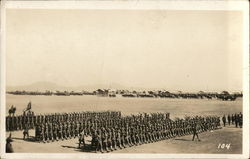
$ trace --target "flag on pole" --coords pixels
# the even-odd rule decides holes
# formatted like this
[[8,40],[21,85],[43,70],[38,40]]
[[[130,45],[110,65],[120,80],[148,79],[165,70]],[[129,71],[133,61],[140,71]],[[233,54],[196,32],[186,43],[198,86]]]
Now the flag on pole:
[[31,108],[31,102],[29,102],[27,106],[26,111],[30,110]]

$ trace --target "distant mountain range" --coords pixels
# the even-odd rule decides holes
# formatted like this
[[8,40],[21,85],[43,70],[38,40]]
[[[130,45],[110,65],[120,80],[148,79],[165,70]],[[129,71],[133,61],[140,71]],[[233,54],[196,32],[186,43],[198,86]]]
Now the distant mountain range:
[[[27,85],[15,86],[8,86],[6,87],[6,91],[17,91],[15,90],[24,91],[22,90],[29,91],[47,91],[45,90],[54,91],[93,91],[99,89],[113,89],[128,90],[132,91],[133,90],[139,91],[160,90],[166,90],[171,92],[175,92],[182,91],[184,90],[175,90],[160,88],[151,88],[133,87],[127,87],[116,83],[106,84],[85,85],[75,86],[67,86],[59,85],[55,83],[51,82],[38,82],[31,84]],[[194,93],[199,91],[183,91],[186,92],[190,92],[188,93],[194,92]],[[221,92],[222,90],[221,91],[217,90],[218,91],[210,91],[213,92]],[[228,91],[231,92],[242,92],[240,91]],[[209,92],[209,91],[202,90],[202,91]]]
[[140,87],[134,88],[136,87],[130,88],[126,87],[122,85],[116,83],[112,83],[109,85],[102,84],[90,85],[72,86],[73,87],[59,85],[55,83],[51,82],[37,82],[29,85],[13,86],[7,86],[6,89],[8,91],[17,91],[15,90],[23,91],[21,90],[30,91],[44,91],[48,90],[53,91],[59,90],[57,91],[80,91],[84,90],[87,91],[91,91],[99,89],[125,89],[132,90],[130,89],[141,90],[148,90],[144,88],[138,88]]

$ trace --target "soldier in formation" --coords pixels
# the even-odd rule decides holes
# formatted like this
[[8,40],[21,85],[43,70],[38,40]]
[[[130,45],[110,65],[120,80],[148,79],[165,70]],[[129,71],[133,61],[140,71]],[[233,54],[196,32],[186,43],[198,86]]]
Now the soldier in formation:
[[114,123],[116,119],[121,118],[121,113],[119,112],[110,111],[106,111],[104,112],[92,112],[72,113],[54,114],[50,116],[46,115],[42,116],[38,114],[36,122],[37,121],[34,125],[35,125],[35,137],[37,141],[44,142],[44,143],[52,141],[65,140],[77,137],[83,139],[85,135],[86,136],[91,136],[96,139],[97,134],[96,130],[97,126],[108,124],[104,121],[108,120],[113,123]]
[[225,114],[222,118],[222,119],[224,127],[225,127],[227,123],[229,126],[231,125],[235,125],[236,128],[240,127],[241,128],[242,128],[243,122],[243,116],[241,112],[240,113],[230,114],[232,115],[228,114],[227,117]]
[[[10,115],[6,116],[6,131],[20,131],[24,130],[25,127],[28,127],[28,129],[33,129],[36,127],[35,126],[47,123],[61,123],[67,121],[81,121],[87,119],[85,118],[90,118],[94,121],[95,116],[102,117],[102,118],[107,117],[114,117],[121,116],[121,112],[110,111],[96,112],[79,112],[67,113],[63,113],[59,114],[59,113],[40,115],[42,114],[36,115],[29,108],[26,112],[25,110],[22,115]],[[58,125],[53,125],[56,126]],[[90,133],[89,131],[88,134]]]
[[[19,118],[14,119],[12,117],[8,118],[8,129],[10,130],[18,128],[27,128],[28,130],[35,127],[35,137],[37,141],[46,143],[61,140],[65,140],[78,137],[79,141],[79,148],[85,148],[84,136],[91,136],[92,140],[91,144],[96,151],[97,152],[108,152],[133,146],[155,142],[172,138],[193,134],[194,138],[197,137],[200,141],[198,134],[207,131],[214,130],[220,128],[220,117],[212,116],[200,117],[202,116],[187,117],[183,119],[170,120],[170,113],[148,113],[126,116],[121,116],[121,112],[117,111],[105,111],[101,112],[79,112],[58,114],[34,115],[34,113],[26,113]],[[242,127],[242,113],[231,116],[230,123],[235,123],[237,126]],[[222,121],[227,117],[223,116]]]
[[[96,130],[97,134],[96,146],[95,148],[96,152],[108,152],[133,146],[155,142],[181,136],[187,135],[194,134],[193,141],[196,136],[200,142],[200,140],[197,133],[200,133],[221,128],[220,125],[220,117],[214,116],[210,116],[204,117],[198,116],[187,119],[169,120],[162,120],[160,112],[158,116],[150,115],[146,114],[145,116],[141,118],[140,115],[134,115],[119,119],[119,122],[114,125],[105,124],[100,127],[98,126]],[[94,135],[91,139],[94,140]]]

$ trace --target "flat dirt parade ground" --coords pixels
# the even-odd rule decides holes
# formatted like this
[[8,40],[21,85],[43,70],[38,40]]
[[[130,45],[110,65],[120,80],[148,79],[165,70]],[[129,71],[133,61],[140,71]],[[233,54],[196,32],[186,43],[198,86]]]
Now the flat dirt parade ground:
[[[16,114],[21,114],[30,100],[32,103],[32,110],[37,114],[44,114],[70,112],[93,111],[113,110],[122,112],[122,115],[127,115],[148,112],[146,113],[155,112],[169,112],[172,119],[179,117],[199,115],[217,115],[222,117],[224,115],[242,112],[242,99],[240,98],[235,101],[227,101],[200,99],[170,99],[148,98],[128,98],[118,97],[114,98],[90,96],[69,96],[65,97],[55,96],[27,96],[7,95],[6,100],[6,114],[11,105],[16,106],[17,110]],[[117,150],[110,153],[192,153],[211,154],[209,153],[238,154],[242,153],[242,129],[231,125],[232,126],[227,125],[221,129],[209,132],[206,132],[199,134],[201,141],[192,141],[192,135],[174,138],[153,143],[130,147],[125,149]],[[88,147],[91,138],[87,136],[86,140],[87,146],[85,150],[77,149],[78,143],[78,138],[61,141],[46,143],[41,143],[30,141],[24,141],[23,138],[22,131],[13,131],[12,136],[14,141],[12,144],[15,152],[24,153],[91,153]],[[231,145],[226,148],[219,147],[219,144],[224,144]],[[30,137],[34,136],[34,130],[30,130]],[[9,132],[5,134],[8,136]]]

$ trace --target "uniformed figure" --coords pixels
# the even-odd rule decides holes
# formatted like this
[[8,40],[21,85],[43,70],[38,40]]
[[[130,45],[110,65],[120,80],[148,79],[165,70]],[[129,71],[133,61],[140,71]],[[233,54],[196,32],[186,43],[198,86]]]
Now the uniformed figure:
[[225,114],[222,118],[223,124],[225,128],[226,123],[226,119]]
[[243,117],[242,113],[239,113],[239,124],[240,128],[242,128],[243,122]]
[[234,114],[231,115],[232,123],[233,124],[235,124],[235,121]]
[[45,140],[47,142],[49,142],[49,132],[48,123],[46,121],[45,126],[44,130],[45,128],[44,132]]
[[59,123],[58,130],[58,139],[64,140],[63,139],[63,127],[62,123]]
[[11,119],[10,118],[12,117],[8,116],[6,118],[6,131],[10,131],[10,121]]
[[37,124],[35,127],[35,137],[36,141],[39,141],[41,132],[40,131],[40,125]]
[[108,140],[108,135],[105,129],[106,128],[102,128],[102,136],[101,134],[102,138],[102,142],[103,150],[106,150],[104,151],[109,152],[108,147],[108,142],[107,144]]
[[95,149],[96,152],[99,151],[103,153],[102,140],[102,132],[100,128],[97,133],[97,140],[96,151]]
[[79,141],[78,148],[81,149],[82,149],[82,146],[85,147],[84,132],[82,132],[79,136]]
[[11,142],[13,142],[12,138],[11,137],[11,133],[10,133],[8,138],[6,140],[6,153],[13,153],[14,152]]
[[112,128],[111,136],[112,140],[112,145],[115,151],[116,150],[117,150],[116,138],[116,134],[114,129]]
[[197,132],[198,124],[195,122],[194,121],[193,128],[193,136],[192,141],[194,141],[195,137],[196,136],[199,142],[200,140]]
[[[178,136],[188,135],[193,133],[193,140],[197,137],[199,141],[198,134],[206,131],[218,129],[220,126],[220,118],[211,116],[205,117],[190,117],[186,119],[171,120],[163,113],[154,113],[142,115],[141,114],[122,117],[116,112],[104,111],[106,112],[90,112],[74,113],[52,114],[40,115],[36,117],[28,112],[26,115],[22,115],[20,120],[18,115],[16,119],[6,118],[6,129],[14,130],[16,129],[20,130],[19,124],[24,125],[24,129],[28,127],[26,126],[35,124],[35,136],[38,141],[48,142],[52,140],[53,141],[60,139],[66,139],[72,137],[79,137],[79,142],[78,147],[82,147],[82,140],[84,140],[84,135],[92,135],[92,145],[95,150],[103,152],[103,149],[108,152],[120,148],[126,148],[127,146],[131,146],[164,140]],[[242,114],[234,114],[237,118],[237,125],[241,127],[242,125]],[[231,123],[233,123],[233,118],[231,118]],[[224,116],[229,121],[228,117]],[[30,118],[31,115],[34,119]]]
[[112,142],[112,133],[110,129],[108,127],[107,129],[107,146],[110,151],[113,151]]
[[237,114],[235,114],[235,127],[238,128],[239,124],[239,115]]
[[121,133],[119,128],[116,133],[116,138],[117,146],[121,149],[122,149],[121,142]]
[[41,130],[40,137],[41,137],[39,141],[43,141],[41,142],[45,143],[45,125],[43,124],[41,124]]
[[23,133],[23,140],[27,139],[26,138],[26,135],[28,139],[29,137],[29,129],[27,125],[26,125],[24,130]]
[[52,141],[56,141],[54,140],[58,141],[58,129],[59,129],[57,124],[53,124],[52,126],[52,130],[53,134]]
[[228,117],[228,123],[230,127],[231,121],[231,115],[228,115],[227,119]]
[[92,135],[91,145],[92,147],[96,147],[97,143],[97,130],[93,130]]

